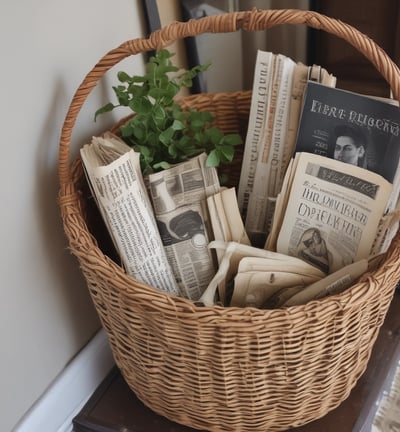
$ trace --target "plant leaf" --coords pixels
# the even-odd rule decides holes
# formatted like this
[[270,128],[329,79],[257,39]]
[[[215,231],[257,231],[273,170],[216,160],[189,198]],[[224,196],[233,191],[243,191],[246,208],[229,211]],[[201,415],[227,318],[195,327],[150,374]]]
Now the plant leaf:
[[152,108],[153,107],[151,103],[147,98],[143,97],[139,98],[137,98],[132,100],[129,104],[129,106],[134,112],[147,114],[151,112]]
[[174,159],[178,154],[178,152],[176,146],[173,144],[172,144],[168,147],[168,151],[169,155],[173,157]]
[[166,117],[166,113],[164,109],[161,105],[154,105],[152,112],[153,115],[156,122],[157,123],[163,122]]
[[227,144],[233,146],[235,146],[243,143],[242,138],[239,136],[241,135],[233,134],[228,134],[224,136],[222,141]]
[[119,71],[117,75],[119,81],[122,82],[131,82],[131,78],[126,72],[122,71]]
[[98,115],[108,112],[112,111],[116,106],[110,102],[111,103],[108,103],[99,109],[95,112],[94,121],[96,121]]
[[215,167],[219,166],[220,160],[220,158],[217,150],[215,149],[209,153],[209,154],[206,160],[206,167]]
[[164,145],[168,145],[171,141],[172,138],[174,134],[174,130],[172,128],[168,128],[160,133],[159,138],[160,142],[164,144]]
[[222,145],[224,146],[220,146],[219,149],[220,153],[222,153],[224,157],[225,157],[227,161],[232,161],[234,156],[234,149],[232,146],[228,145]]
[[171,166],[172,165],[165,161],[162,161],[155,164],[153,164],[153,168],[156,170],[162,169],[163,170],[167,169],[171,167]]
[[174,120],[171,126],[171,130],[172,128],[175,131],[182,130],[186,127],[185,126],[182,122],[178,120]]

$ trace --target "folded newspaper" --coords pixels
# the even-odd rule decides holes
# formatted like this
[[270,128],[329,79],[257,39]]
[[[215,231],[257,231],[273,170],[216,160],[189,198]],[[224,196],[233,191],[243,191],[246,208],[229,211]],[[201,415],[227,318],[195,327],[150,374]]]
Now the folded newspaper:
[[234,287],[231,302],[231,306],[251,306],[261,308],[273,308],[281,306],[280,302],[277,297],[278,293],[290,292],[291,295],[304,290],[310,285],[320,280],[325,277],[324,273],[311,265],[295,257],[285,257],[282,261],[274,258],[244,257],[240,261],[234,281]]
[[168,169],[149,175],[146,179],[150,197],[152,201],[157,224],[167,257],[183,296],[197,301],[215,274],[214,259],[212,252],[208,247],[211,237],[209,217],[207,207],[207,198],[219,192],[220,186],[216,169],[212,167],[206,167],[206,154],[202,153],[198,156],[184,162],[175,165]]
[[[325,276],[322,271],[307,263],[297,258],[251,246],[247,244],[241,244],[236,242],[212,241],[208,247],[223,251],[223,256],[216,274],[200,298],[198,303],[209,306],[219,303],[225,306],[262,306],[266,299],[281,288],[291,287],[299,284],[303,287],[307,284],[319,280]],[[263,281],[262,286],[249,286],[234,280],[240,269],[248,269],[252,273],[257,272]]]
[[106,133],[101,137],[93,137],[91,143],[83,146],[80,151],[86,176],[92,193],[121,260],[122,265],[128,274],[140,281],[166,292],[177,295],[182,295],[175,279],[163,247],[151,205],[140,170],[139,155],[118,138],[110,133]]
[[[250,245],[250,241],[248,237],[239,211],[235,189],[234,187],[222,190],[218,193],[207,198],[207,203],[210,217],[214,241],[233,242]],[[224,254],[223,250],[217,248],[216,252],[218,264],[220,264]]]

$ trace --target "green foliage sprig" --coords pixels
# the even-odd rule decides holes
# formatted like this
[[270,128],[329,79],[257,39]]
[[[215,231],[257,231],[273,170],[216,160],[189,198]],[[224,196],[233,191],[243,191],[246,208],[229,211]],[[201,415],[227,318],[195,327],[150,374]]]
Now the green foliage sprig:
[[112,88],[120,104],[109,103],[96,111],[95,120],[99,114],[111,111],[115,108],[122,106],[129,107],[135,114],[120,129],[122,139],[136,151],[141,154],[141,166],[143,173],[147,174],[167,168],[172,164],[179,163],[203,152],[207,153],[207,166],[217,166],[221,163],[227,163],[233,160],[234,154],[234,146],[243,142],[238,134],[225,134],[217,127],[212,125],[214,119],[210,112],[201,112],[194,109],[184,110],[173,100],[182,88],[190,88],[194,77],[200,72],[205,71],[209,65],[195,67],[179,73],[180,69],[173,65],[170,58],[174,55],[164,48],[150,58],[146,66],[146,72],[144,76],[130,76],[124,72],[118,72],[118,79],[121,84]]

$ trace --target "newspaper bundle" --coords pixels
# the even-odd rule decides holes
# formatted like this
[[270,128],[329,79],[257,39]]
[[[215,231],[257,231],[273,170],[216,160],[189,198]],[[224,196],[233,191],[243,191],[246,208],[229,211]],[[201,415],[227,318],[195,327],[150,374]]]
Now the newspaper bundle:
[[83,146],[81,150],[81,155],[89,185],[95,200],[125,269],[127,273],[136,279],[161,290],[177,295],[181,294],[164,251],[140,169],[139,155],[123,142],[111,134],[106,134],[102,137],[93,137],[92,142]]
[[315,65],[310,67],[295,62],[291,59],[281,54],[275,54],[259,50],[257,55],[254,78],[252,100],[249,119],[249,123],[238,190],[238,203],[242,217],[245,221],[245,227],[253,244],[262,247],[270,228],[275,206],[276,198],[280,190],[286,169],[293,154],[302,104],[302,99],[307,80],[314,80],[334,87],[337,79],[319,66]]
[[206,200],[210,196],[216,194],[220,189],[219,181],[216,169],[205,167],[206,153],[162,171],[152,174],[147,177],[149,193],[152,201],[157,224],[167,256],[183,296],[196,301],[205,289],[215,273],[213,256],[208,246],[210,239],[210,226]]

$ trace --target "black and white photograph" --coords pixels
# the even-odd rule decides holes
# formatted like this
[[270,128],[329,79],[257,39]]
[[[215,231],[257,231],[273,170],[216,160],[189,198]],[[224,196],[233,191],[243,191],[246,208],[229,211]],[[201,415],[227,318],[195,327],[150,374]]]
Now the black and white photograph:
[[302,235],[298,244],[297,256],[307,262],[319,268],[327,274],[329,273],[332,260],[332,254],[329,250],[321,232],[318,228],[312,227],[305,230]]
[[380,174],[389,182],[393,183],[400,157],[400,109],[390,99],[374,98],[308,81],[299,126],[296,147],[296,152],[306,152],[318,154],[358,166]]

